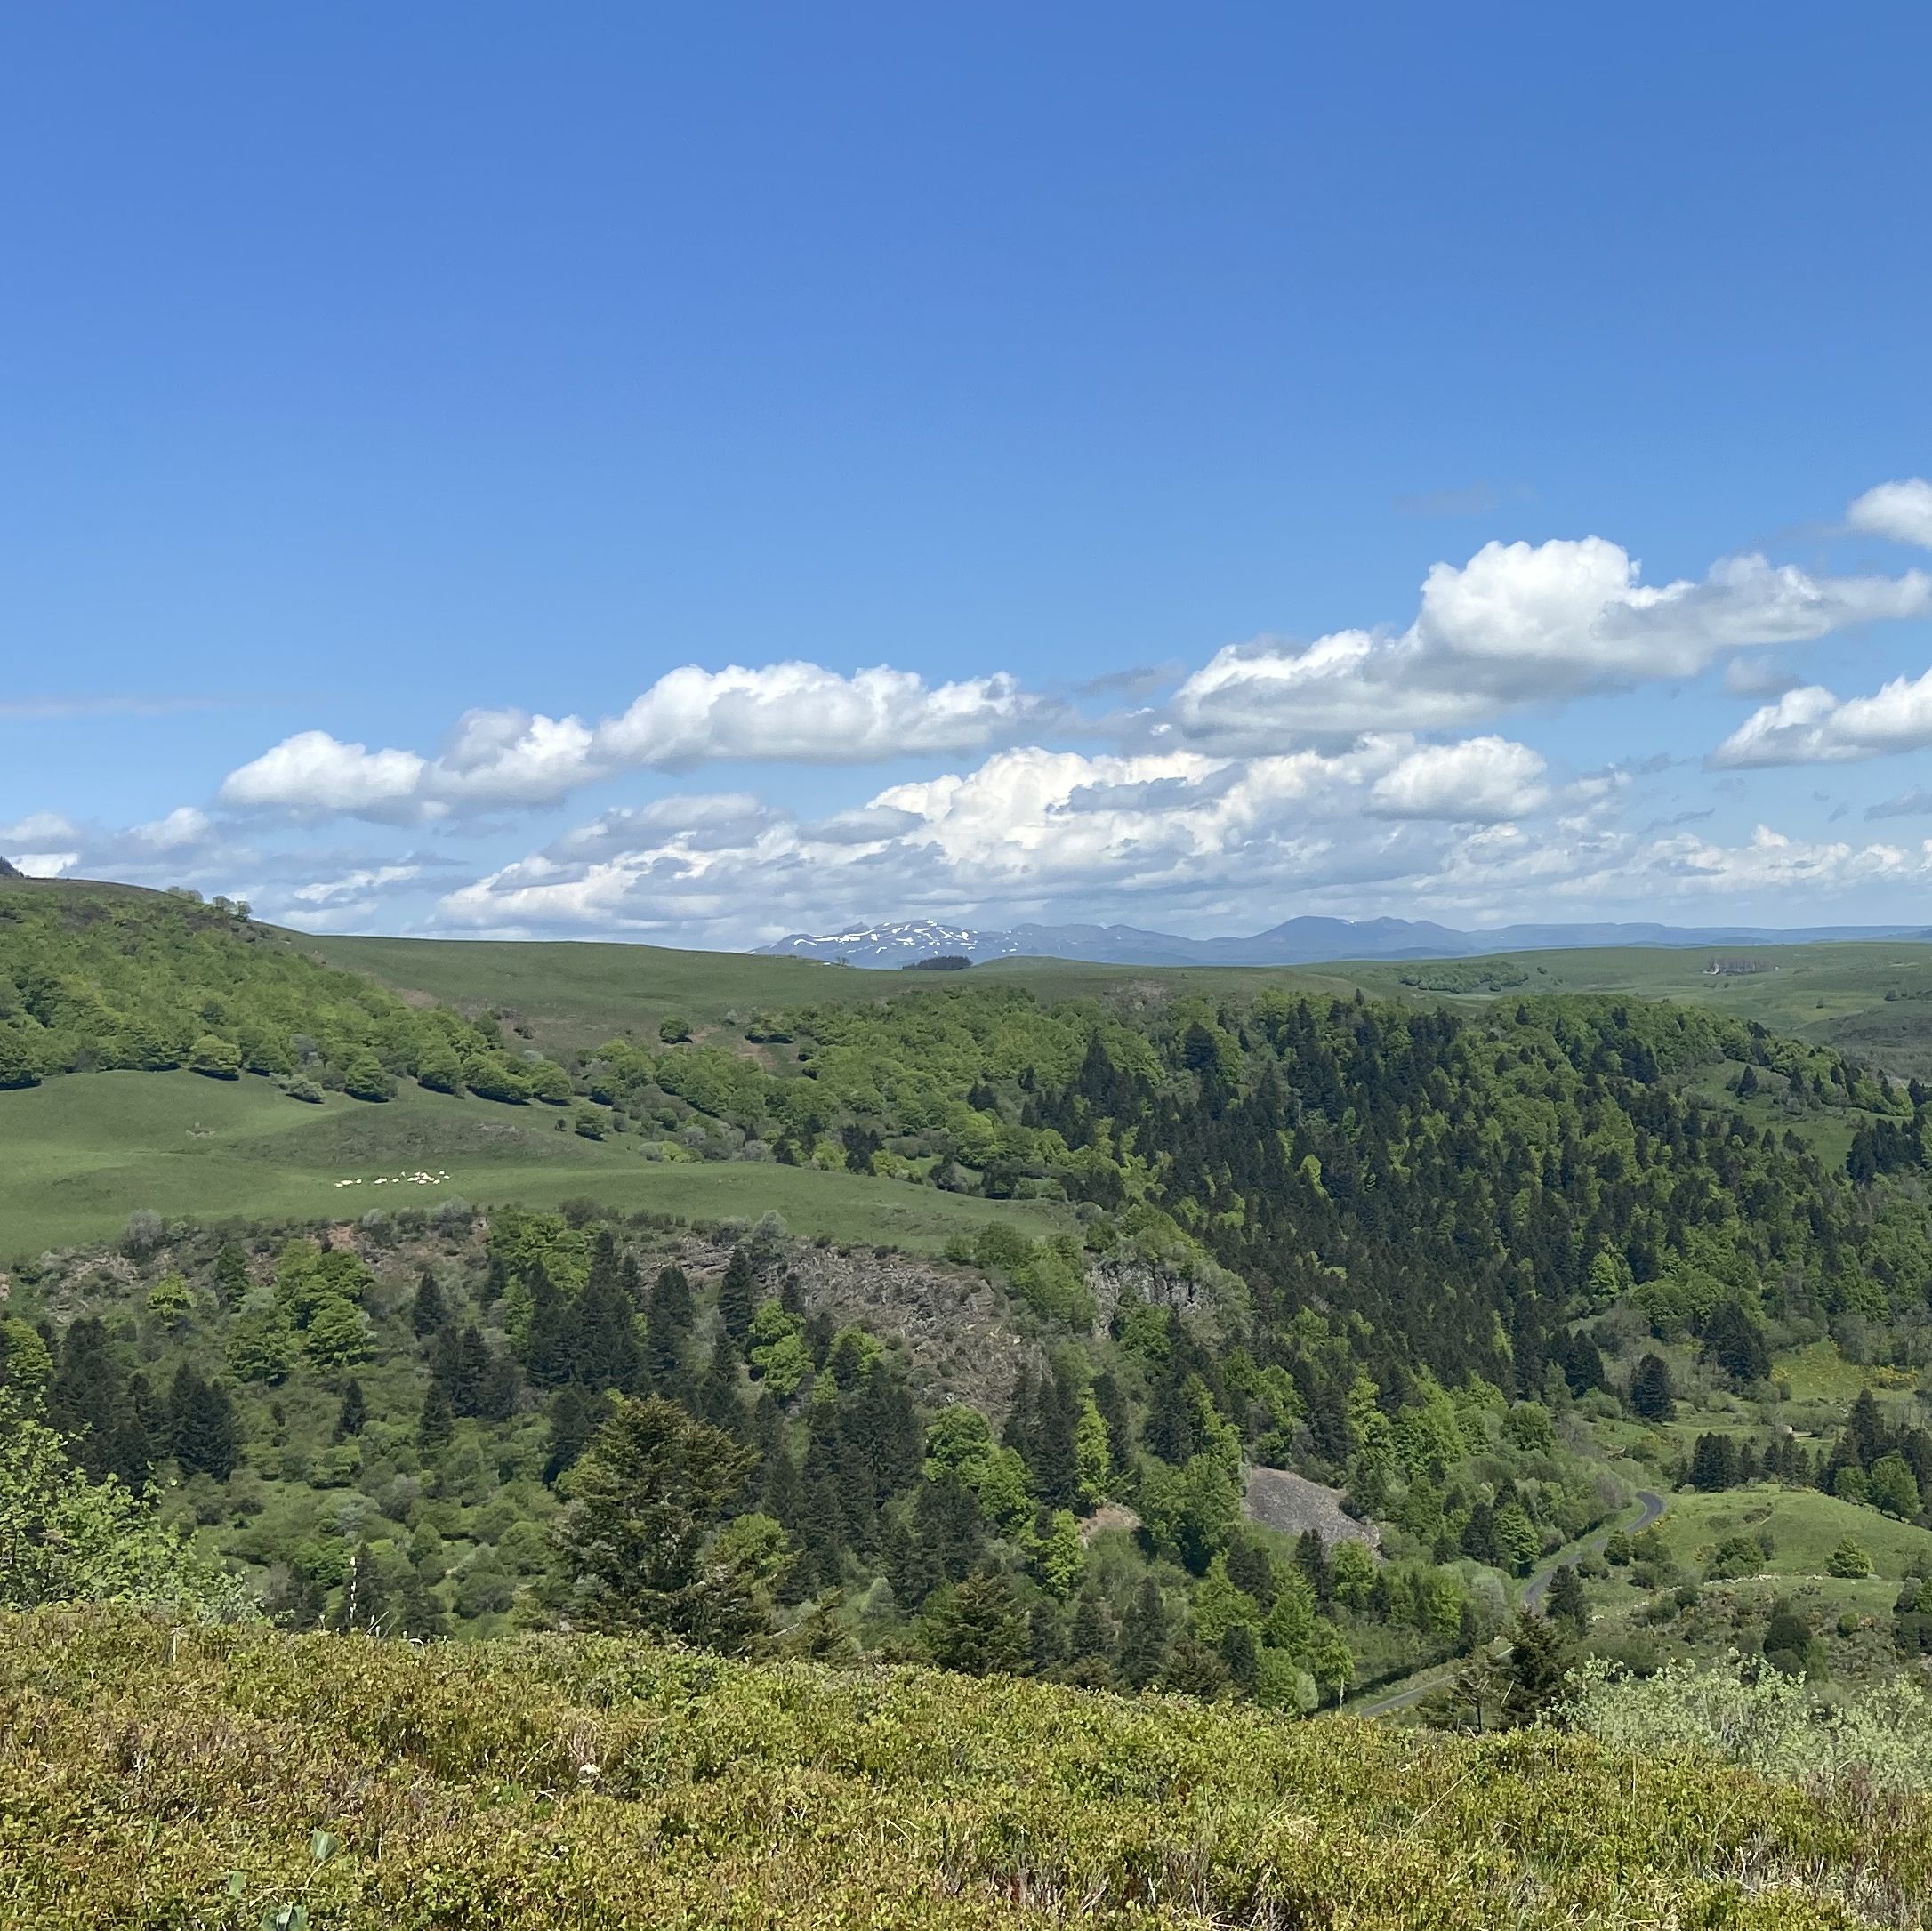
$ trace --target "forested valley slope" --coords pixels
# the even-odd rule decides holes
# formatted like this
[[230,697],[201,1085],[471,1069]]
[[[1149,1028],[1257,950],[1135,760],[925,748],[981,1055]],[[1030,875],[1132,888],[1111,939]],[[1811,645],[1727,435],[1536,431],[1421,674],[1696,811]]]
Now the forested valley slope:
[[[1003,1923],[1008,1908],[1147,1910],[1189,1870],[1196,1914],[1262,1922],[1453,1922],[1458,1898],[1611,1923],[1638,1894],[1731,1923],[1898,1922],[1928,1836],[1914,1792],[1932,1782],[1919,1656],[1932,1649],[1927,1093],[1827,1049],[1672,1002],[1506,991],[1486,1000],[1339,996],[1296,982],[1140,975],[1083,998],[970,975],[815,999],[640,1018],[607,1039],[541,1042],[510,1002],[442,1005],[325,964],[235,907],[147,894],[0,890],[0,1155],[29,1162],[49,1103],[93,1105],[97,1154],[172,1115],[180,1139],[117,1170],[178,1191],[120,1201],[113,1235],[25,1245],[8,1259],[0,1315],[0,1595],[42,1620],[7,1664],[14,1698],[54,1696],[68,1715],[0,1756],[18,1795],[52,1750],[88,1761],[159,1665],[141,1625],[60,1605],[141,1602],[252,1632],[193,1639],[193,1717],[158,1751],[242,1749],[235,1719],[291,1724],[326,1755],[338,1693],[395,1713],[354,1745],[396,1803],[433,1786],[460,1843],[500,1805],[508,1841],[560,1801],[566,1858],[594,1858],[602,1830],[655,1832],[728,1762],[834,1787],[855,1699],[893,1715],[877,1766],[933,1887],[932,1922]],[[1683,1811],[1691,1770],[1655,1772],[1634,1878],[1608,1838],[1566,1857],[1529,1824],[1512,1863],[1477,1871],[1407,1796],[1424,1758],[1368,1750],[1352,1808],[1312,1794],[1351,1746],[1272,1730],[1354,1700],[1444,1729],[1526,1740],[1413,1746],[1533,1809],[1542,1775],[1621,1777],[1616,1750],[1738,1763],[1741,1831],[1712,1836]],[[359,1925],[396,1911],[379,1800],[358,1811],[300,1750],[237,1836],[154,1864],[155,1899],[237,1880],[235,1924],[278,1884]],[[982,1806],[1027,1752],[1064,1809],[946,1835],[905,1731],[933,1668],[988,1679],[954,1719],[956,1801]],[[1316,1846],[1302,1905],[1218,1845],[1252,1822],[1203,1764],[1247,1760]],[[635,1724],[693,1668],[718,1739],[637,1810]],[[222,1172],[261,1176],[261,1204],[196,1211],[193,1167],[219,1107],[246,1103]],[[486,1800],[455,1703],[479,1696],[536,1753]],[[104,1894],[73,1865],[43,1858],[20,1881],[46,1923],[82,1922]],[[1443,1915],[1407,1919],[1356,1863],[1395,1830]],[[1094,1786],[1067,1726],[1169,1765],[1147,1786]],[[846,1894],[775,1871],[770,1897],[831,1921],[874,1880],[853,1838]],[[1089,1868],[995,1849],[1001,1830],[1097,1830]],[[729,1847],[704,1835],[659,1903],[729,1882]],[[101,1832],[117,1771],[47,1832]],[[640,1635],[750,1658],[729,1670],[633,1645]],[[1210,1792],[1184,1847],[1157,1794]],[[586,1740],[567,1775],[534,1740],[559,1723]],[[1801,1871],[1787,1846],[1823,1830],[1846,1845]],[[342,1686],[294,1708],[290,1671]],[[277,1194],[300,1147],[311,1194]],[[1893,1805],[1882,1830],[1848,1791]]]

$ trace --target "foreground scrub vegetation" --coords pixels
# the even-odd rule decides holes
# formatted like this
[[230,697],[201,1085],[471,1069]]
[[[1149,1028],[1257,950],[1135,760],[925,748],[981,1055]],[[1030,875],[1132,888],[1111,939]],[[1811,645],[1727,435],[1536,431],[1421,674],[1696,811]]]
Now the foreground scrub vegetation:
[[1417,1734],[1333,1718],[1294,1725],[1252,1710],[896,1669],[737,1663],[632,1640],[560,1637],[423,1649],[362,1638],[190,1627],[96,1608],[0,1619],[0,1920],[61,1931],[141,1925],[249,1931],[299,1903],[314,1931],[721,1925],[996,1927],[1047,1924],[1804,1927],[1915,1925],[1932,1863],[1932,1832],[1919,1802],[1815,1796],[1690,1759],[1638,1758],[1536,1729],[1483,1739]]

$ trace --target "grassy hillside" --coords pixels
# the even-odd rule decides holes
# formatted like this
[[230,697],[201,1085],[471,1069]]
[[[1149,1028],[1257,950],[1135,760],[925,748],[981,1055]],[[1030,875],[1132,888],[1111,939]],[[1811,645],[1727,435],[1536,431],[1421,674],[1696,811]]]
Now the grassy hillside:
[[298,1902],[318,1931],[709,1926],[1007,1927],[1058,1924],[1388,1927],[1720,1926],[1741,1931],[1913,1924],[1932,1871],[1932,1829],[1916,1800],[1854,1808],[1686,1758],[1621,1756],[1538,1731],[1488,1739],[1419,1736],[1338,1718],[1292,1726],[1254,1711],[898,1670],[736,1664],[625,1641],[556,1638],[463,1650],[166,1627],[108,1613],[1,1618],[0,1916],[45,1931],[169,1925],[248,1931]]
[[473,941],[289,935],[296,948],[334,967],[366,974],[391,989],[470,1011],[506,1010],[544,1050],[590,1048],[626,1034],[653,1037],[664,1018],[676,1013],[701,1027],[723,1025],[729,1012],[745,1016],[768,1007],[881,998],[900,988],[899,977],[790,959],[606,943]]
[[[0,1091],[0,1257],[116,1237],[134,1210],[207,1220],[355,1219],[374,1205],[429,1205],[456,1196],[480,1206],[506,1201],[548,1208],[580,1197],[619,1213],[650,1212],[713,1223],[777,1211],[795,1233],[937,1251],[951,1235],[1001,1219],[1038,1235],[1066,1221],[1065,1211],[1045,1203],[994,1202],[838,1172],[745,1162],[674,1163],[645,1161],[631,1139],[594,1141],[557,1129],[562,1116],[547,1108],[513,1107],[407,1086],[380,1107],[330,1093],[316,1105],[294,1104],[265,1080],[215,1081],[189,1073],[113,1072],[54,1080],[32,1090]],[[431,1187],[395,1181],[422,1171],[448,1177]]]
[[[1849,942],[1784,946],[1567,950],[1446,961],[1341,961],[1295,968],[1147,968],[1046,959],[1002,960],[974,968],[962,984],[1019,984],[1045,1000],[1103,999],[1133,1007],[1193,997],[1246,1002],[1271,986],[1312,995],[1350,995],[1357,986],[1378,997],[1475,1003],[1499,997],[1551,993],[1615,994],[1687,1002],[1863,1058],[1902,1075],[1932,1079],[1932,947],[1904,942]],[[330,964],[367,973],[386,986],[475,1010],[508,1007],[545,1047],[590,1047],[631,1028],[641,1034],[674,1010],[702,1025],[723,1024],[727,1013],[792,1004],[878,1001],[903,988],[908,976],[788,960],[616,944],[445,941],[290,935],[292,943]],[[1715,962],[1751,969],[1714,974]]]
[[761,1010],[881,1002],[913,988],[958,991],[993,984],[1022,986],[1046,1001],[1107,999],[1132,1009],[1187,997],[1248,1000],[1269,986],[1346,995],[1359,983],[1354,969],[1147,969],[1048,959],[1006,960],[978,966],[955,981],[919,974],[840,967],[810,961],[596,942],[458,941],[289,934],[286,943],[331,966],[364,973],[406,996],[447,1003],[469,1012],[504,1010],[545,1050],[591,1049],[614,1037],[653,1035],[662,1019],[675,1013],[701,1029],[737,1025]]
[[1466,1001],[1534,993],[1627,994],[1704,1007],[1735,1020],[1757,1020],[1775,1033],[1836,1049],[1904,1077],[1932,1078],[1932,945],[1900,941],[1711,948],[1616,948],[1520,953],[1497,959],[1439,962],[1376,962],[1327,969],[1381,994],[1420,994],[1431,989]]

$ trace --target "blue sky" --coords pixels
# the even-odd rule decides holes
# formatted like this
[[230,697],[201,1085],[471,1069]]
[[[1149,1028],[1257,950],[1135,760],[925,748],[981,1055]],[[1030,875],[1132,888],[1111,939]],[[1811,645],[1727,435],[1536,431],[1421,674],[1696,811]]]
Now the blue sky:
[[1927,379],[1932,17],[1923,8],[1290,9],[1269,5],[515,7],[15,8],[0,35],[0,849],[36,868],[197,885],[318,929],[616,936],[721,945],[890,916],[1097,917],[1198,933],[1252,929],[1298,913],[1783,923],[1932,919],[1932,385]]

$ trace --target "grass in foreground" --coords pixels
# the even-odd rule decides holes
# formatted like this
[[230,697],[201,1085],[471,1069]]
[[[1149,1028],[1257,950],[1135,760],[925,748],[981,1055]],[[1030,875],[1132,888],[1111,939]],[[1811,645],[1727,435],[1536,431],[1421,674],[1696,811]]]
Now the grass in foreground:
[[124,1613],[47,1612],[0,1621],[0,1919],[55,1931],[162,1925],[244,1931],[299,1901],[317,1931],[715,1926],[1328,1925],[1429,1931],[1477,1925],[1783,1927],[1913,1924],[1932,1865],[1932,1833],[1922,1805],[1818,1799],[1700,1761],[1624,1757],[1535,1731],[1483,1740],[1422,1735],[1340,1719],[1289,1725],[1253,1711],[884,1669],[839,1674],[809,1664],[746,1665],[609,1639],[421,1649],[358,1638],[171,1628]]
[[[150,1208],[171,1219],[354,1219],[373,1207],[430,1206],[458,1195],[476,1205],[508,1203],[552,1209],[568,1198],[590,1198],[616,1211],[648,1211],[711,1223],[778,1211],[794,1234],[937,1251],[949,1233],[1000,1219],[1037,1236],[1066,1223],[1065,1211],[1029,1203],[992,1202],[866,1177],[749,1162],[676,1164],[647,1162],[628,1136],[597,1143],[559,1130],[554,1110],[439,1095],[408,1084],[390,1102],[373,1106],[333,1094],[315,1106],[287,1098],[265,1080],[214,1081],[183,1072],[87,1074],[0,1095],[0,1257],[118,1236],[131,1211]],[[426,1171],[450,1176],[438,1186],[393,1185],[397,1174]]]

